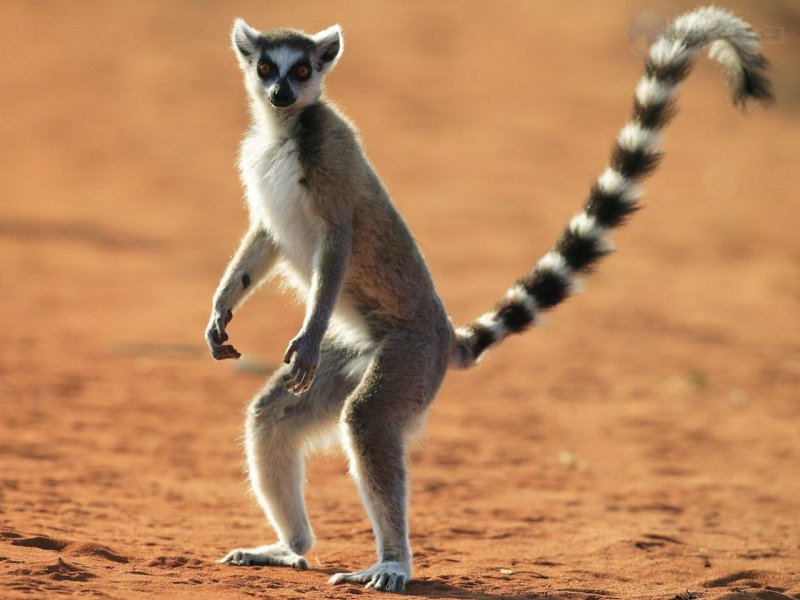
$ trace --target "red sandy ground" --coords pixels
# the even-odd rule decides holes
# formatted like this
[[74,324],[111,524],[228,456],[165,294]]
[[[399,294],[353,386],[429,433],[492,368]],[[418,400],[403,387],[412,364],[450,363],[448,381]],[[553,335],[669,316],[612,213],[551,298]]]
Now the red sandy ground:
[[[261,28],[285,25],[317,30],[339,20],[348,36],[344,59],[330,79],[329,92],[359,124],[368,151],[413,229],[457,324],[480,314],[549,247],[604,165],[611,139],[623,122],[641,66],[628,38],[628,23],[643,9],[672,15],[691,6],[688,2],[332,3],[6,2],[0,3],[2,191],[0,218],[0,321],[4,339],[0,351],[0,598],[44,598],[65,594],[119,598],[353,597],[360,586],[327,587],[330,573],[368,566],[374,557],[370,529],[341,456],[319,457],[309,467],[308,501],[319,544],[308,554],[313,571],[229,567],[213,562],[233,547],[269,542],[273,535],[247,489],[240,442],[242,411],[297,329],[302,311],[273,288],[263,290],[232,322],[231,339],[249,358],[249,370],[210,360],[202,339],[213,289],[246,224],[233,158],[247,120],[243,93],[227,37],[232,17],[242,15]],[[555,311],[545,326],[507,342],[474,371],[451,374],[433,407],[423,442],[413,455],[411,522],[416,572],[406,594],[415,597],[584,599],[597,598],[800,598],[800,281],[799,194],[800,9],[790,1],[732,5],[758,27],[782,27],[784,39],[768,46],[779,102],[771,111],[734,112],[715,68],[703,61],[682,91],[681,113],[668,132],[664,165],[648,183],[647,208],[615,237],[619,250],[587,283],[588,291]]]

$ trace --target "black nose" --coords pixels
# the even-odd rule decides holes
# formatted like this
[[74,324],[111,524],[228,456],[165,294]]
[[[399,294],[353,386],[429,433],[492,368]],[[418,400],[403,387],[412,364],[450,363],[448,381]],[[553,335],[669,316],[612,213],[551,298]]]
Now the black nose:
[[268,96],[269,99],[272,104],[277,107],[287,107],[294,103],[295,97],[288,83],[285,79],[280,79],[269,89]]

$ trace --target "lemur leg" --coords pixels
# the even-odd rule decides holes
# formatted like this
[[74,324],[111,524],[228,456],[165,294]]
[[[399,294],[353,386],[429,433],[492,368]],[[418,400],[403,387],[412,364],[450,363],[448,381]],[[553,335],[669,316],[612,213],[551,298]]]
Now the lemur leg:
[[283,565],[303,569],[308,568],[308,562],[301,556],[312,547],[314,540],[303,497],[304,459],[316,439],[330,433],[336,433],[336,420],[348,395],[352,392],[364,372],[366,361],[353,350],[325,339],[322,346],[319,370],[311,387],[297,396],[287,390],[283,380],[288,365],[277,370],[249,407],[246,419],[246,450],[249,475],[253,491],[278,537],[277,543],[251,548],[237,548],[228,553],[220,562],[236,565]]
[[372,522],[377,548],[378,562],[368,569],[350,573],[337,573],[328,583],[355,582],[380,590],[401,591],[411,577],[411,554],[408,536],[407,509],[407,479],[405,461],[405,438],[418,422],[440,386],[446,370],[449,335],[439,336],[435,333],[395,333],[380,346],[362,381],[346,403],[341,421],[352,472],[367,512]]
[[225,328],[232,318],[234,308],[238,307],[268,274],[278,256],[278,250],[272,239],[261,223],[257,222],[251,225],[241,241],[237,251],[227,266],[212,300],[212,313],[206,332],[206,340],[213,357],[218,360],[229,358],[238,358],[241,354],[231,345],[223,344],[229,338]]

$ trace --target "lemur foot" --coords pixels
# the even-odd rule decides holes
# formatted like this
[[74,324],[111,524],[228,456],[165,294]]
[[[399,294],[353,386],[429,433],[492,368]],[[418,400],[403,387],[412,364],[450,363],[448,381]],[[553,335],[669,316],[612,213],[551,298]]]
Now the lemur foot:
[[350,573],[338,573],[332,576],[328,583],[332,585],[348,582],[353,583],[366,583],[365,587],[383,591],[396,592],[404,590],[406,584],[411,578],[410,562],[386,561],[377,563],[368,569]]
[[305,558],[295,553],[282,543],[278,543],[251,548],[244,548],[234,549],[217,562],[240,566],[264,565],[281,566],[288,566],[301,570],[305,570],[309,569],[309,564]]

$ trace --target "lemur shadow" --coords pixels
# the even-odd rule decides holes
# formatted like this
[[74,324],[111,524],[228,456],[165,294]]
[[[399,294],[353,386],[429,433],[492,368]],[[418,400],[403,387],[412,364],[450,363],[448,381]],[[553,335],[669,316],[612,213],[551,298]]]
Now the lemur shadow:
[[456,598],[464,600],[496,600],[500,599],[517,600],[556,600],[575,599],[575,594],[571,592],[561,596],[545,593],[530,592],[513,594],[503,593],[492,594],[492,593],[476,591],[439,581],[414,580],[407,585],[403,595],[407,597],[434,598]]
[[[400,594],[404,597],[417,598],[431,598],[435,599],[446,598],[456,598],[460,600],[496,600],[500,599],[509,600],[575,600],[575,590],[567,592],[563,595],[554,595],[550,593],[540,593],[532,592],[512,594],[504,593],[495,594],[471,590],[460,586],[437,580],[413,579]],[[320,570],[331,575],[341,571],[335,568]],[[350,585],[357,587],[359,592],[363,590],[363,584],[345,584],[339,584],[343,587]]]

